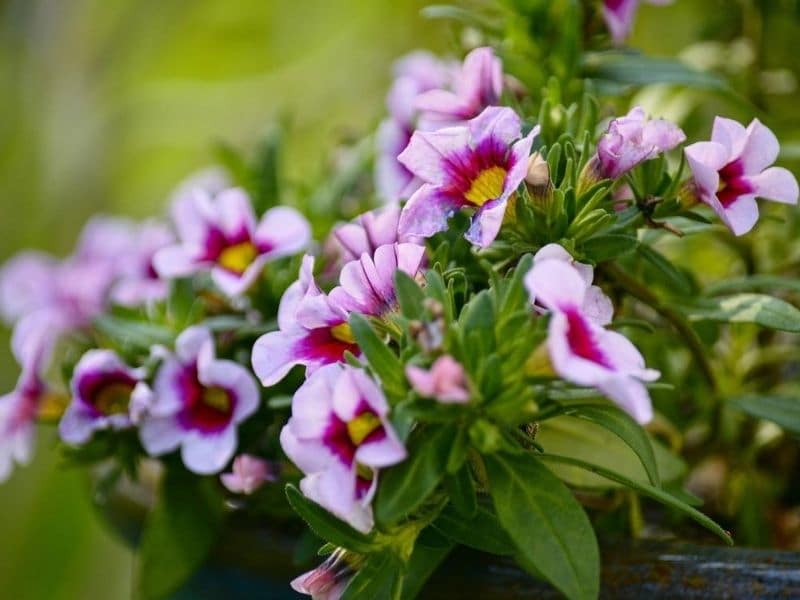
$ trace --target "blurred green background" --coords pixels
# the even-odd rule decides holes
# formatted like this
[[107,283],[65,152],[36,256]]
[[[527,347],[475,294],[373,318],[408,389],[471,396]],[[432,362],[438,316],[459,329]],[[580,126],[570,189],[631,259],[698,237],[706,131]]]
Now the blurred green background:
[[[440,22],[427,22],[418,16],[427,0],[299,0],[295,2],[247,0],[0,0],[0,261],[25,247],[41,247],[59,254],[68,253],[83,222],[95,212],[122,213],[141,217],[163,211],[168,194],[182,178],[211,163],[213,143],[223,140],[245,149],[253,147],[271,119],[284,114],[291,124],[288,167],[295,176],[319,172],[336,141],[367,132],[381,116],[391,60],[416,46],[446,51],[453,43],[452,29]],[[19,470],[0,490],[0,598],[112,600],[129,597],[133,554],[94,518],[80,473],[62,468],[54,451],[53,431],[44,430],[33,466]],[[739,25],[727,23],[729,0],[680,0],[670,9],[643,6],[633,42],[656,54],[675,54],[691,41],[707,36],[734,39]],[[785,35],[763,37],[765,61],[791,69],[773,77],[773,84],[797,85],[796,20],[777,18],[773,26]],[[4,332],[0,341],[0,390],[11,389],[17,374]],[[764,101],[784,102],[788,136],[799,139],[795,89]],[[797,12],[797,2],[774,0],[787,10]]]

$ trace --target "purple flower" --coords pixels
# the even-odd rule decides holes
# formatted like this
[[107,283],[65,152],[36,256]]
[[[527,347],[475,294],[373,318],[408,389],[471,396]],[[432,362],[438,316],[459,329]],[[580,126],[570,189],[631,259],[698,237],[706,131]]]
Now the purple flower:
[[426,129],[444,125],[450,125],[476,117],[487,107],[498,104],[502,92],[503,82],[502,63],[490,47],[481,47],[470,52],[465,58],[461,70],[455,74],[449,89],[433,89],[417,96],[415,106],[422,114],[422,127]]
[[[603,0],[603,13],[605,21],[615,43],[622,44],[629,35],[633,25],[637,9],[642,0]],[[662,5],[670,4],[673,0],[646,0],[649,4]]]
[[72,399],[59,424],[59,435],[67,444],[82,445],[88,442],[95,431],[107,429],[121,430],[132,426],[131,408],[137,404],[136,397],[147,397],[150,393],[149,387],[142,381],[145,372],[141,369],[133,369],[124,364],[118,355],[110,350],[94,349],[85,353],[75,367],[71,384]]
[[29,251],[19,253],[6,262],[0,270],[0,315],[7,324],[11,325],[26,315],[51,303],[56,295],[54,276],[57,268],[57,260],[51,256],[40,252]]
[[536,262],[525,278],[525,284],[532,298],[551,312],[547,344],[553,368],[563,379],[579,385],[594,387],[611,399],[641,423],[648,423],[652,418],[652,407],[649,395],[643,382],[658,379],[659,373],[646,367],[642,356],[629,340],[617,332],[606,330],[583,311],[589,285],[576,269],[563,260],[547,259]]
[[277,258],[297,253],[307,245],[310,239],[310,227],[304,217],[294,209],[284,206],[272,208],[257,223],[249,198],[243,190],[237,189],[226,190],[213,197],[201,189],[196,189],[193,193],[178,198],[173,206],[173,217],[180,240],[179,244],[162,249],[155,254],[154,261],[155,271],[163,278],[185,277],[201,271],[210,270],[213,281],[228,296],[240,295],[253,284],[267,262]]
[[319,566],[297,577],[291,583],[291,587],[297,592],[309,595],[315,600],[339,600],[343,593],[353,573],[352,567],[346,562],[344,549],[338,548]]
[[676,125],[663,119],[648,119],[643,109],[636,105],[626,116],[613,119],[610,123],[606,132],[598,142],[595,169],[601,178],[617,179],[644,161],[652,159],[662,153],[672,149],[685,140],[685,133]]
[[0,398],[0,482],[6,481],[10,476],[15,464],[24,465],[29,463],[33,452],[36,418],[41,404],[47,392],[47,387],[39,375],[39,366],[35,363],[23,367],[15,389]]
[[760,215],[755,198],[759,197],[781,203],[798,204],[798,184],[796,178],[786,169],[779,167],[771,167],[779,154],[779,143],[772,131],[755,118],[747,128],[733,120],[717,117],[714,123],[711,141],[694,143],[684,149],[693,177],[695,189],[700,199],[712,208],[736,236],[750,232]]
[[390,244],[398,242],[398,227],[401,210],[398,204],[394,203],[362,214],[352,222],[340,225],[334,229],[333,235],[341,248],[342,258],[346,261],[358,260],[363,254],[373,255],[379,246]]
[[181,447],[183,462],[190,471],[201,474],[218,473],[234,455],[237,444],[237,426],[257,410],[260,396],[255,381],[248,370],[234,361],[216,359],[213,339],[209,330],[197,325],[184,331],[176,340],[175,354],[167,355],[156,376],[149,408],[140,427],[140,438],[145,449],[151,456],[160,456]]
[[539,130],[537,126],[522,140],[520,118],[510,108],[490,107],[466,125],[429,132],[416,131],[407,147],[398,159],[426,183],[411,197],[401,213],[398,235],[429,237],[446,228],[449,217],[464,206],[476,209],[471,226],[466,236],[469,241],[482,247],[488,246],[498,234],[505,214],[507,201],[525,178],[532,143]]
[[334,364],[323,367],[314,372],[296,392],[292,402],[292,416],[281,432],[280,438],[282,447],[286,454],[306,475],[300,482],[301,489],[305,495],[360,531],[367,532],[372,529],[373,521],[370,503],[377,485],[378,469],[398,463],[406,458],[406,451],[388,421],[389,406],[379,387],[361,370],[348,366]]
[[166,224],[154,221],[141,223],[135,228],[131,245],[127,254],[121,258],[118,268],[118,274],[111,290],[111,300],[118,304],[133,307],[165,299],[168,292],[168,282],[159,278],[153,264],[154,254],[175,242],[174,236]]
[[463,366],[451,356],[445,355],[438,358],[428,370],[412,365],[406,366],[406,375],[414,390],[422,396],[436,399],[443,403],[451,404],[456,403],[467,403],[470,398]]
[[313,277],[314,258],[306,256],[301,267],[299,280],[289,287],[281,300],[278,316],[279,331],[264,334],[257,340],[253,349],[252,360],[254,371],[265,386],[275,385],[296,365],[304,365],[308,375],[321,366],[342,361],[346,350],[356,355],[360,353],[347,321],[352,311],[380,318],[397,308],[393,278],[395,271],[401,270],[412,276],[416,275],[423,261],[425,248],[415,244],[401,243],[378,246],[373,255],[364,254],[343,266],[339,280],[341,284],[325,295],[317,286]]
[[266,482],[278,480],[275,471],[270,462],[249,454],[240,454],[234,460],[231,473],[223,473],[220,477],[222,484],[230,491],[237,494],[251,495]]

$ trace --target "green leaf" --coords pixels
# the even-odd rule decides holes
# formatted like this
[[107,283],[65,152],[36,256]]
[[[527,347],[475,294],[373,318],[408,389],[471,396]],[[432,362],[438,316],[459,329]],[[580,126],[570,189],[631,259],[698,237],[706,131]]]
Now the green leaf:
[[401,394],[406,387],[403,367],[398,358],[385,342],[379,338],[365,317],[357,313],[353,313],[348,320],[354,337],[360,349],[368,361],[370,366],[380,379],[386,390],[396,394]]
[[591,523],[583,509],[566,486],[532,454],[495,454],[484,457],[493,500],[498,519],[526,562],[570,599],[594,599],[598,597],[600,567],[598,546]]
[[430,577],[444,560],[453,548],[453,544],[432,547],[423,545],[418,541],[410,557],[403,580],[402,589],[400,600],[414,600]]
[[600,235],[587,239],[582,245],[583,254],[589,259],[596,263],[609,260],[631,252],[636,249],[638,242],[637,238],[634,236],[618,234],[609,234],[605,235]]
[[348,584],[340,600],[390,600],[393,583],[399,576],[399,568],[396,560],[387,550],[379,553],[370,555],[360,567]]
[[594,52],[585,54],[583,68],[584,74],[588,77],[627,84],[644,85],[659,83],[681,84],[697,88],[703,88],[718,91],[729,91],[729,87],[724,79],[714,74],[695,70],[676,60],[650,57],[638,54],[614,52]]
[[511,539],[500,524],[495,514],[484,507],[479,507],[475,514],[472,518],[466,518],[451,506],[447,506],[440,514],[434,522],[433,527],[448,538],[460,544],[488,553],[500,555],[511,555],[515,553],[516,549]]
[[423,307],[424,293],[415,280],[403,271],[397,270],[394,276],[395,286],[397,297],[401,312],[407,319],[419,319],[423,312]]
[[705,290],[706,295],[712,296],[735,293],[780,290],[800,293],[800,279],[770,275],[752,275],[748,276],[728,279],[709,285]]
[[173,342],[175,335],[169,328],[153,323],[117,317],[106,314],[96,318],[93,323],[95,328],[110,339],[113,343],[122,347],[134,347],[141,350],[149,350],[153,345],[160,344],[169,345]]
[[372,536],[364,534],[354,529],[312,501],[308,499],[292,484],[287,484],[285,489],[288,502],[295,511],[320,538],[360,554],[368,554],[376,548]]
[[220,532],[224,515],[224,503],[216,488],[212,479],[199,477],[180,469],[168,469],[164,478],[156,504],[146,521],[141,541],[136,576],[136,596],[144,600],[166,598],[179,589],[204,562]]
[[268,129],[261,141],[253,174],[254,181],[253,186],[254,190],[253,207],[257,216],[261,216],[270,207],[280,203],[280,162],[283,138],[282,128],[277,124],[273,123]]
[[800,332],[800,310],[785,301],[770,296],[759,294],[744,293],[736,295],[713,299],[702,299],[690,306],[678,306],[679,310],[685,314],[691,321],[706,321],[748,323],[754,323],[768,328],[792,332]]
[[615,434],[633,450],[639,458],[652,484],[660,487],[660,480],[655,455],[649,439],[644,429],[625,412],[610,405],[593,404],[570,405],[571,417],[588,420],[601,426]]
[[622,484],[681,512],[721,538],[728,544],[734,544],[729,534],[712,520],[706,516],[662,489],[627,478],[620,474],[592,463],[568,457],[550,454],[544,454],[540,457],[546,461],[572,465],[592,472]]
[[675,266],[662,255],[647,245],[642,244],[638,246],[637,251],[649,264],[655,268],[657,272],[663,276],[664,282],[670,290],[686,296],[693,294],[695,286],[689,277],[682,271]]
[[800,435],[800,398],[794,397],[772,395],[768,396],[750,395],[744,395],[731,398],[728,401],[731,405],[755,417],[772,421],[793,434]]
[[450,498],[450,501],[455,510],[464,517],[469,518],[474,516],[478,508],[474,485],[469,467],[465,466],[453,475],[447,475],[445,478],[445,488]]
[[419,431],[409,446],[409,457],[404,461],[381,472],[381,479],[373,506],[376,520],[383,525],[390,525],[407,516],[422,503],[436,487],[445,473],[451,447],[456,436],[456,427],[449,426],[432,427]]
[[528,294],[524,286],[524,277],[531,269],[533,262],[533,255],[527,254],[521,258],[517,266],[504,291],[498,314],[500,318],[505,317],[522,307],[527,307],[528,303]]

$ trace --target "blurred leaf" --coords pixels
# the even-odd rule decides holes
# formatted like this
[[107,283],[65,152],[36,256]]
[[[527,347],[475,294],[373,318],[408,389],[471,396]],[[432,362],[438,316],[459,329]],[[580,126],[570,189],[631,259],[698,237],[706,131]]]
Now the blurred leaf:
[[689,276],[669,261],[661,254],[650,247],[643,244],[638,246],[637,253],[656,269],[657,273],[661,274],[669,290],[674,291],[685,296],[691,295],[694,291],[694,286]]
[[509,555],[514,554],[516,550],[511,539],[500,524],[495,514],[484,507],[479,507],[474,516],[470,518],[466,518],[453,507],[448,505],[440,514],[432,525],[448,538],[460,544],[488,553],[502,555]]
[[736,295],[713,299],[699,299],[694,305],[684,306],[678,305],[677,308],[693,321],[706,321],[745,323],[754,323],[768,328],[792,332],[800,332],[800,310],[785,301],[767,295],[744,293]]
[[791,291],[800,293],[800,279],[793,277],[785,277],[774,275],[752,275],[750,276],[732,278],[717,282],[710,285],[705,289],[705,294],[711,296],[733,293],[779,290]]
[[409,319],[418,319],[422,316],[423,308],[424,293],[417,283],[407,274],[401,270],[397,270],[394,275],[395,287],[398,301],[402,315]]
[[353,313],[348,320],[354,337],[360,349],[368,361],[370,366],[379,378],[387,392],[393,394],[402,394],[406,387],[406,382],[403,367],[398,358],[386,343],[379,338],[365,317],[357,313]]
[[286,496],[289,503],[298,515],[306,522],[313,532],[323,539],[334,544],[361,554],[367,554],[374,550],[375,546],[372,536],[361,533],[320,506],[307,498],[293,485],[287,483],[286,490]]
[[388,600],[392,597],[391,591],[394,581],[400,576],[397,562],[387,550],[369,555],[366,560],[358,569],[341,596],[339,600],[363,600],[367,599]]
[[434,547],[424,545],[418,540],[407,565],[405,574],[403,578],[402,594],[399,600],[414,600],[421,590],[428,579],[436,570],[453,548],[453,543]]
[[106,313],[97,317],[93,323],[95,328],[110,339],[112,343],[121,347],[134,347],[138,349],[148,351],[155,344],[171,345],[176,335],[169,328],[150,322],[120,318]]
[[693,87],[725,92],[731,92],[726,80],[716,74],[694,70],[678,60],[645,56],[640,54],[613,52],[589,52],[584,55],[583,68],[584,75],[591,78],[611,81],[624,84],[645,85],[660,83],[682,84]]
[[768,396],[752,395],[743,395],[727,399],[731,405],[755,417],[772,421],[793,434],[800,435],[800,398],[794,397],[772,395]]
[[516,546],[521,556],[568,598],[593,600],[598,597],[600,568],[598,547],[593,528],[584,510],[566,486],[532,454],[495,454],[484,457],[492,497],[499,521]]
[[638,241],[635,236],[616,234],[610,234],[597,236],[587,239],[582,245],[582,249],[585,256],[594,262],[603,262],[631,252],[636,248]]
[[470,470],[468,466],[464,466],[454,474],[445,476],[445,488],[450,498],[451,504],[457,512],[466,518],[472,518],[478,509],[475,488]]
[[283,130],[278,124],[272,124],[261,141],[255,166],[253,170],[253,206],[256,216],[259,217],[265,213],[267,209],[280,203],[280,162],[283,139]]

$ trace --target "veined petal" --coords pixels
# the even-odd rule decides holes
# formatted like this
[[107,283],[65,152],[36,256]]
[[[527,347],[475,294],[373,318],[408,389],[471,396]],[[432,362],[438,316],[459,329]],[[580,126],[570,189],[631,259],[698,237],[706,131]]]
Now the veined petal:
[[401,237],[410,236],[429,237],[447,228],[448,219],[459,209],[460,205],[450,197],[446,196],[437,188],[426,183],[415,192],[404,207],[399,221],[398,232]]
[[264,245],[270,248],[267,254],[270,258],[274,258],[296,254],[308,246],[311,238],[311,232],[310,225],[303,215],[293,208],[283,206],[279,206],[270,209],[264,214],[255,232],[255,240],[259,246]]
[[525,285],[532,300],[551,310],[564,310],[568,308],[580,308],[584,304],[588,287],[587,283],[579,273],[569,264],[561,260],[548,259],[535,262],[533,267],[524,278]]
[[755,194],[760,197],[777,202],[788,204],[797,204],[798,200],[798,182],[794,175],[786,169],[781,167],[772,167],[766,169],[758,175],[749,176],[747,179],[752,183],[755,188]]
[[473,145],[477,146],[486,138],[495,138],[507,146],[521,137],[521,121],[515,111],[507,107],[489,106],[482,111],[476,118],[470,120],[468,124]]
[[408,145],[398,157],[398,160],[417,176],[428,183],[439,185],[446,183],[447,177],[445,166],[448,157],[469,149],[469,130],[465,127],[451,127],[432,132],[415,131]]
[[507,206],[507,200],[503,198],[496,200],[490,201],[480,207],[472,218],[472,222],[470,227],[466,233],[465,238],[472,243],[483,248],[488,247],[496,238],[502,225]]
[[746,129],[746,137],[739,157],[742,162],[745,174],[756,174],[762,171],[774,163],[778,156],[780,147],[777,139],[773,132],[761,123],[758,119],[754,119]]

